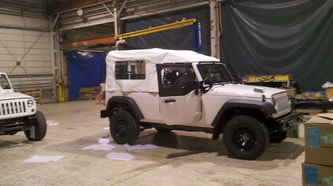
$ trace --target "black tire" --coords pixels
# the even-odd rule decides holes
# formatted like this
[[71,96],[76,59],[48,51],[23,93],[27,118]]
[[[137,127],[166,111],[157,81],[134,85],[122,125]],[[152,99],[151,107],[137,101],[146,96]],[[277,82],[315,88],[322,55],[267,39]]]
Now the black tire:
[[279,134],[276,134],[270,137],[270,142],[273,143],[279,143],[283,141],[283,140],[287,138],[287,131],[285,131]]
[[35,137],[31,137],[30,135],[30,131],[29,129],[24,131],[26,137],[31,141],[40,141],[45,137],[47,130],[47,125],[45,117],[43,113],[39,111],[36,111],[35,118],[36,116],[36,122],[33,123],[35,130]]
[[129,143],[127,144],[132,144],[138,139],[140,131],[139,126],[136,121],[131,114],[125,111],[119,111],[115,113],[114,113],[110,119],[110,132],[112,137],[116,143],[120,144],[124,144]]
[[170,129],[162,127],[155,127],[155,128],[158,132],[159,133],[169,133],[173,130],[171,129]]
[[230,119],[225,126],[223,132],[223,140],[226,148],[229,153],[234,157],[240,159],[252,160],[255,159],[261,155],[269,144],[269,136],[268,131],[265,125],[261,122],[254,118],[243,115],[239,115],[241,116],[236,116]]

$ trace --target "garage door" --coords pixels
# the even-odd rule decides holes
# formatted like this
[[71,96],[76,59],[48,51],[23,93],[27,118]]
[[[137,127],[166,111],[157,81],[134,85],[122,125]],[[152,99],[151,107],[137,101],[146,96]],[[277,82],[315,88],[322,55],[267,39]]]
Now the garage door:
[[44,99],[44,101],[51,100],[54,98],[54,79],[51,54],[50,32],[46,31],[48,24],[48,20],[44,20],[35,18],[25,18],[17,16],[5,15],[1,15],[0,38],[0,71],[6,72],[9,76],[15,89],[21,91],[31,94],[38,99]]

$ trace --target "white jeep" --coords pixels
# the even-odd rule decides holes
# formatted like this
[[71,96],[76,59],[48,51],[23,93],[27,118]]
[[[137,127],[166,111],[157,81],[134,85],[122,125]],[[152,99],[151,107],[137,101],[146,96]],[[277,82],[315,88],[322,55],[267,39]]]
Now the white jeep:
[[286,132],[292,121],[300,118],[300,114],[292,112],[291,102],[285,90],[273,88],[246,85],[237,83],[225,64],[220,62],[216,58],[189,51],[154,49],[141,49],[143,50],[112,51],[108,53],[106,60],[107,65],[106,88],[106,93],[105,97],[107,102],[106,109],[101,111],[101,117],[108,117],[110,121],[110,132],[115,142],[120,144],[133,143],[137,140],[141,129],[154,128],[161,133],[173,130],[200,131],[212,133],[212,139],[216,140],[223,132],[223,140],[226,148],[232,156],[242,159],[255,159],[262,154],[270,142],[280,142],[286,138]]
[[28,139],[34,141],[39,141],[43,139],[46,133],[47,127],[45,118],[42,112],[36,110],[36,103],[33,97],[20,93],[14,91],[8,77],[5,73],[0,72],[0,135],[8,135],[6,134],[14,135],[19,131],[23,131]]

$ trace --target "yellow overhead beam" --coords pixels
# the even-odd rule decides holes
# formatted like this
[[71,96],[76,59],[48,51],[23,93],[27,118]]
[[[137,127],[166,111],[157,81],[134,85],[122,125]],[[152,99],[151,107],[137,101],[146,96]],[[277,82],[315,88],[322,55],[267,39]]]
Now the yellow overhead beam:
[[183,18],[181,21],[177,21],[173,23],[162,25],[161,26],[149,27],[145,29],[135,31],[121,34],[115,36],[115,39],[124,39],[132,37],[140,36],[142,35],[149,34],[162,31],[173,29],[186,26],[192,25],[197,21],[194,18],[190,19]]

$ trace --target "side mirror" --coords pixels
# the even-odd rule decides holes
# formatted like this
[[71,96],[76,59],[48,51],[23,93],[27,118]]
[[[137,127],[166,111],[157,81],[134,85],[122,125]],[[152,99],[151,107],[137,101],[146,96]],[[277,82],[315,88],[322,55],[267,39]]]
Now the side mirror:
[[[205,93],[209,91],[213,86],[213,84],[210,76],[206,77],[203,81],[199,82],[201,90],[202,88],[203,93]],[[208,86],[204,86],[204,84],[208,84]]]

